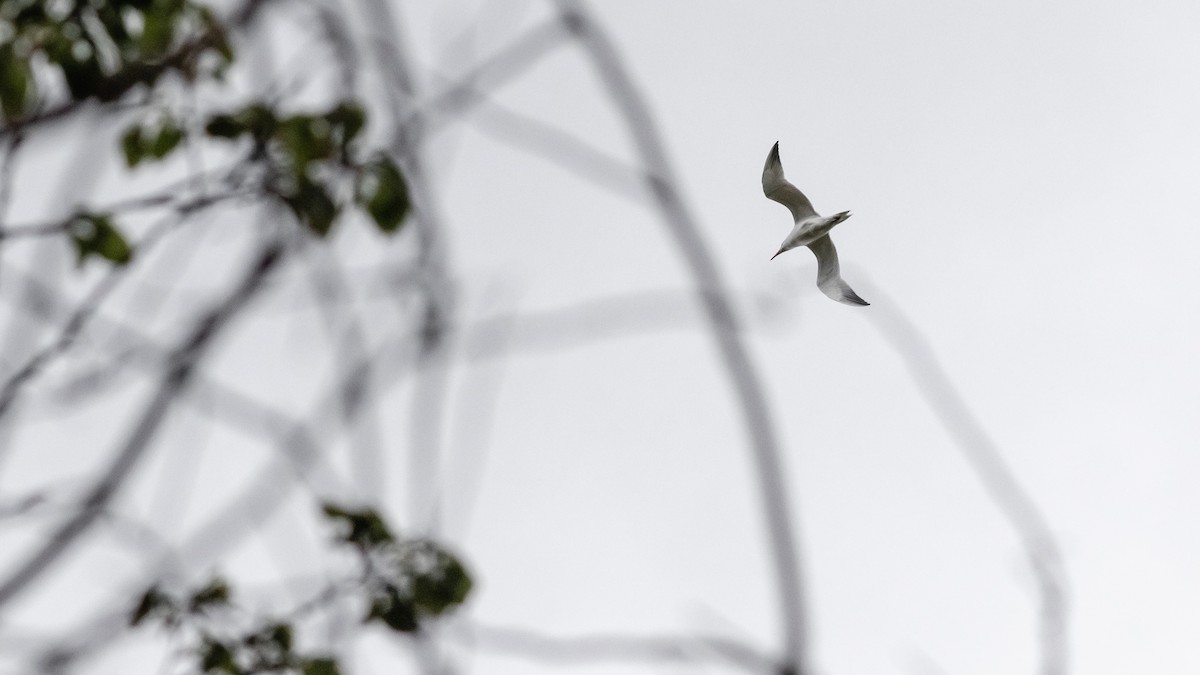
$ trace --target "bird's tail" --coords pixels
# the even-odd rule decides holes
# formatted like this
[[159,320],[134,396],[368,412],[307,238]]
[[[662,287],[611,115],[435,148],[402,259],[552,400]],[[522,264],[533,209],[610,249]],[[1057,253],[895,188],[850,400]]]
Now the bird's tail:
[[847,219],[852,215],[852,211],[845,211],[837,214],[831,217],[832,225],[835,225]]

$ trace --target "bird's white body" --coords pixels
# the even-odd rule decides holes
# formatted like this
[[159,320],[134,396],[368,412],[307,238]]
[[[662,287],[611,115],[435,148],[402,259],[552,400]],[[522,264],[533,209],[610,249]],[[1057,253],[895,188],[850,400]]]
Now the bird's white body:
[[830,298],[846,304],[865,305],[869,304],[855,293],[840,277],[840,263],[829,233],[833,227],[850,217],[850,212],[846,211],[827,217],[820,216],[805,195],[785,178],[776,143],[773,147],[764,166],[762,179],[764,194],[769,198],[786,206],[793,215],[795,225],[773,258],[784,252],[800,246],[806,246],[812,250],[818,261],[817,287]]

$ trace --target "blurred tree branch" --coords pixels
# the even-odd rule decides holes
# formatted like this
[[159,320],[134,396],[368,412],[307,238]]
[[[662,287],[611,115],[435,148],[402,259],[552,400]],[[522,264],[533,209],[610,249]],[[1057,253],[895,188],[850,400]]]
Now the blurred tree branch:
[[164,373],[158,389],[129,431],[128,436],[103,474],[84,497],[77,513],[66,521],[51,535],[46,543],[34,552],[10,574],[0,582],[0,609],[50,569],[52,565],[95,520],[114,496],[143,455],[166,417],[167,410],[189,382],[196,365],[213,341],[258,292],[267,276],[283,260],[284,248],[282,241],[275,241],[264,247],[243,278],[225,300],[201,318],[191,333],[169,356],[169,367]]
[[871,295],[879,298],[876,311],[869,315],[878,331],[901,359],[922,396],[947,432],[951,436],[990,500],[1008,521],[1023,546],[1036,584],[1040,607],[1038,616],[1039,670],[1040,675],[1064,675],[1069,672],[1068,627],[1068,582],[1066,570],[1056,538],[1045,516],[1008,463],[999,447],[948,375],[928,340],[921,331],[881,289],[874,288]]
[[704,307],[711,332],[735,392],[757,472],[779,591],[785,658],[779,675],[805,675],[809,673],[808,634],[800,560],[793,518],[794,505],[787,494],[781,452],[765,390],[741,337],[734,309],[715,262],[677,186],[653,118],[610,41],[579,0],[555,0],[562,19],[588,55],[614,103],[624,117],[646,171],[646,181],[663,216],[663,220],[687,262]]

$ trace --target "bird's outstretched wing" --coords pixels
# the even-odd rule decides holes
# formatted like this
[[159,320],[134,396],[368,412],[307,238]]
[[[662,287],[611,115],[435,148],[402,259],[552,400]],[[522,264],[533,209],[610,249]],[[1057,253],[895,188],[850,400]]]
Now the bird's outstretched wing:
[[835,247],[829,236],[827,235],[807,244],[817,258],[818,265],[817,286],[825,295],[834,300],[845,304],[856,305],[869,305],[869,303],[858,296],[840,276],[840,265]]
[[762,181],[764,193],[768,198],[784,205],[791,211],[796,222],[817,215],[809,199],[797,188],[786,180],[780,159],[778,149],[779,145],[777,141],[771,150],[764,166]]

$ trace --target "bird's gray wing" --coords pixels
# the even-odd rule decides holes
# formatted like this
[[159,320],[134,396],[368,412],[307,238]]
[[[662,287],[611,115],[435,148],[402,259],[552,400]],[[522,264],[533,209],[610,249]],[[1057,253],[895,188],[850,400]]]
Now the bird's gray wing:
[[815,255],[818,263],[817,286],[825,295],[834,300],[845,304],[856,305],[869,305],[869,303],[858,296],[840,276],[840,265],[835,247],[830,237],[826,235],[808,244]]
[[764,193],[768,198],[784,205],[791,211],[796,222],[817,215],[809,199],[797,188],[786,180],[780,159],[778,149],[779,145],[777,141],[771,150],[764,166],[762,181]]

